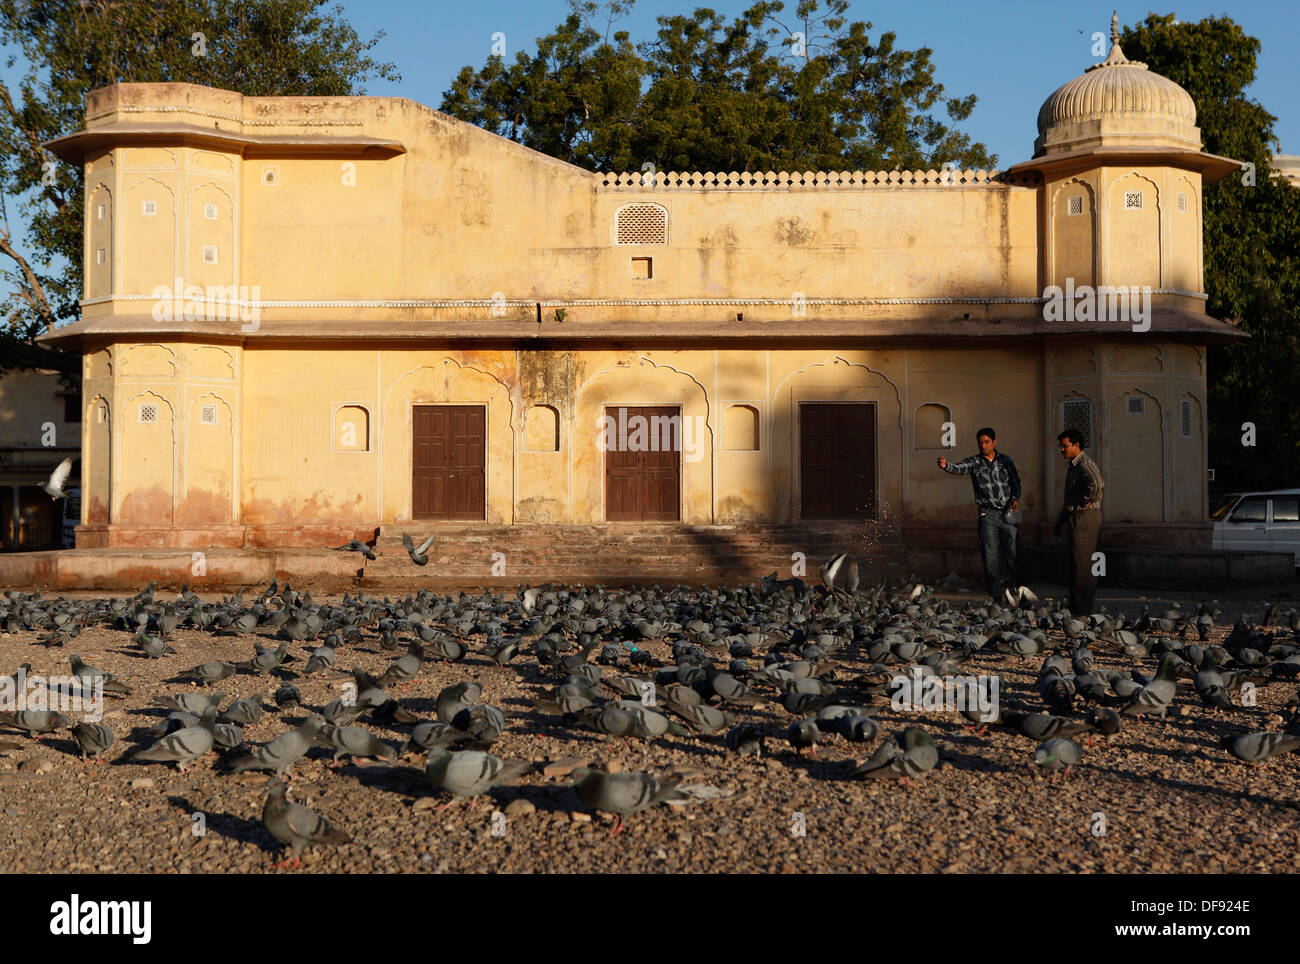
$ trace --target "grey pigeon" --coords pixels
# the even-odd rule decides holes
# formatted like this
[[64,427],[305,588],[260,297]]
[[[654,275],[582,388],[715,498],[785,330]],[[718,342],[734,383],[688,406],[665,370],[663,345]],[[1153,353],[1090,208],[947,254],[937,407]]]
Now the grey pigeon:
[[1224,736],[1220,743],[1233,756],[1242,761],[1252,763],[1262,763],[1276,756],[1294,751],[1300,744],[1300,736],[1281,733],[1260,732]]
[[334,647],[330,645],[322,645],[313,651],[303,671],[305,675],[311,675],[322,670],[330,668],[333,664],[335,657]]
[[199,717],[210,706],[215,708],[226,698],[224,693],[218,692],[213,694],[181,693],[162,697],[160,701],[164,707],[191,713]]
[[404,748],[404,752],[421,751],[426,752],[436,746],[451,746],[468,739],[468,735],[450,724],[439,721],[422,721],[413,728],[411,736]]
[[290,849],[291,863],[299,864],[301,851],[309,844],[339,844],[351,842],[351,838],[346,832],[334,827],[325,819],[304,806],[288,801],[285,782],[277,778],[268,782],[267,797],[262,814],[262,823],[275,839]]
[[89,755],[93,760],[99,760],[104,752],[111,747],[115,739],[114,734],[105,726],[101,724],[89,723],[83,721],[72,727],[71,733],[81,752],[81,756],[83,760]]
[[938,764],[938,752],[929,734],[918,727],[907,727],[903,732],[901,742],[893,737],[887,738],[869,759],[853,767],[849,772],[849,777],[864,777],[870,779],[885,779],[902,780],[918,776],[933,769]]
[[274,694],[274,701],[282,712],[299,708],[301,701],[301,695],[298,688],[287,683],[280,686]]
[[256,724],[260,719],[263,712],[261,702],[257,699],[246,698],[233,701],[219,716],[220,722],[240,724]]
[[105,693],[120,695],[131,695],[131,690],[119,681],[114,675],[103,670],[85,663],[78,654],[73,654],[69,657],[73,675],[85,680],[96,682],[101,682]]
[[203,685],[211,685],[221,681],[235,674],[237,670],[234,665],[221,661],[205,661],[178,675],[180,679],[191,679]]
[[1125,715],[1138,715],[1152,713],[1165,717],[1176,692],[1176,667],[1174,653],[1165,653],[1162,657],[1157,675],[1138,691],[1120,712]]
[[232,763],[228,772],[233,774],[253,769],[273,770],[282,777],[310,749],[317,734],[325,724],[325,718],[319,714],[312,714],[302,725],[279,736],[252,753]]
[[465,681],[444,688],[438,695],[436,701],[438,719],[442,722],[450,724],[461,710],[473,704],[481,694],[482,688],[479,683],[472,681]]
[[1228,691],[1224,676],[1213,668],[1199,670],[1194,679],[1194,685],[1198,695],[1206,706],[1216,710],[1224,710],[1231,711],[1235,709]]
[[579,767],[573,773],[573,781],[579,800],[589,809],[615,813],[618,819],[612,833],[617,834],[622,830],[623,817],[639,812],[659,802],[682,796],[676,789],[682,778],[678,773],[659,778],[647,773],[630,772],[608,773],[588,767]]
[[337,763],[342,755],[347,755],[356,758],[396,759],[397,753],[395,749],[363,728],[350,726],[327,726],[322,727],[316,738],[318,742],[328,745],[334,749],[333,761]]
[[369,546],[365,543],[353,539],[348,544],[337,547],[330,547],[336,551],[349,551],[362,553],[368,560],[373,561],[377,558]]
[[1045,713],[1027,713],[1008,711],[1003,713],[1001,722],[1015,729],[1021,734],[1038,742],[1054,738],[1066,738],[1076,735],[1091,732],[1091,728],[1088,724]]
[[[426,775],[434,787],[459,797],[474,797],[486,792],[496,785],[521,775],[531,769],[531,763],[523,761],[504,761],[490,753],[474,750],[451,752],[442,747],[435,746],[430,751],[426,760]],[[444,809],[451,801],[439,808]]]
[[150,658],[159,658],[165,655],[174,653],[174,651],[162,637],[154,635],[141,631],[132,638]]
[[44,734],[53,732],[60,729],[68,729],[72,724],[72,719],[56,711],[42,710],[19,710],[11,712],[0,712],[0,724],[7,725],[24,731],[38,739]]
[[412,562],[419,566],[425,566],[428,561],[427,553],[435,540],[437,532],[430,534],[428,538],[417,547],[408,533],[404,532],[402,536],[403,544]]
[[1074,740],[1058,737],[1041,742],[1035,749],[1033,757],[1036,764],[1052,771],[1064,770],[1067,777],[1070,767],[1078,763],[1082,753],[1081,747]]
[[505,718],[503,712],[497,707],[485,704],[479,704],[461,710],[452,721],[452,725],[466,734],[468,739],[479,748],[485,747],[495,742],[505,730]]
[[742,723],[729,730],[724,739],[725,745],[730,749],[742,756],[761,756],[766,733],[763,728],[755,724],[749,723]]
[[137,751],[131,755],[131,760],[143,762],[171,762],[177,765],[179,772],[185,772],[191,762],[211,750],[215,742],[211,726],[215,719],[215,707],[208,707],[198,725],[185,728],[164,736],[151,746]]

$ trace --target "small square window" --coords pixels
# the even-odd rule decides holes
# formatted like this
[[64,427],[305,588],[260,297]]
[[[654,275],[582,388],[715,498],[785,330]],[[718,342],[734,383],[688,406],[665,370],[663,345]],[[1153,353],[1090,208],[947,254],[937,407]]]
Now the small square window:
[[279,173],[278,166],[266,166],[262,168],[261,181],[262,185],[277,185],[279,182]]
[[216,220],[218,217],[218,207],[216,203],[212,202],[206,202],[204,205],[204,218],[211,220]]
[[204,425],[218,425],[218,419],[217,404],[202,404],[200,411],[200,423]]
[[157,212],[157,204],[156,200],[147,200],[143,202],[142,209],[143,216],[155,216]]
[[202,259],[204,264],[218,264],[218,254],[216,245],[202,245]]
[[107,424],[107,407],[101,404],[95,406],[96,416],[95,420],[97,424]]
[[157,422],[157,408],[156,404],[140,404],[138,411],[138,419],[140,423],[152,424]]
[[653,278],[653,259],[649,257],[633,257],[631,260],[631,278],[634,280],[648,280]]
[[1126,210],[1141,210],[1143,207],[1143,191],[1127,191],[1125,194],[1125,201],[1124,206]]
[[96,263],[101,265],[106,263],[106,248],[101,247],[96,250]]
[[1144,398],[1141,396],[1127,396],[1127,414],[1131,416],[1139,416],[1143,415],[1145,411]]
[[1068,215],[1073,216],[1083,214],[1083,196],[1073,196],[1068,199]]
[[106,213],[106,205],[101,203],[97,205],[97,220],[101,221],[105,219]]
[[1177,209],[1179,213],[1187,213],[1187,195],[1183,193],[1179,193],[1177,196]]

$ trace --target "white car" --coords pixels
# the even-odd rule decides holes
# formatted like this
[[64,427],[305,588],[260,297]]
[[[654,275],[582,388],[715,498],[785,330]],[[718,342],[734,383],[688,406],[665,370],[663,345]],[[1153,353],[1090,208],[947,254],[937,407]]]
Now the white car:
[[1245,492],[1226,495],[1220,505],[1210,516],[1213,527],[1213,549],[1225,550],[1290,552],[1300,568],[1300,488],[1259,492]]

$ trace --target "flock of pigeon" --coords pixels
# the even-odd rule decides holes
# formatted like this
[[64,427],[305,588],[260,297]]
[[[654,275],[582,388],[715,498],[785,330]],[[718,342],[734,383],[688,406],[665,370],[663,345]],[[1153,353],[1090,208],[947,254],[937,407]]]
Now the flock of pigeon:
[[[95,625],[126,634],[141,659],[177,659],[171,644],[180,628],[222,637],[259,636],[248,660],[179,666],[172,680],[192,687],[157,698],[164,715],[152,729],[136,728],[139,746],[116,756],[123,762],[172,764],[183,772],[210,751],[218,751],[223,772],[270,771],[262,823],[296,863],[304,847],[350,840],[326,819],[286,797],[293,766],[316,746],[340,758],[398,763],[402,754],[421,753],[428,782],[452,801],[479,796],[529,773],[536,764],[498,758],[490,748],[523,715],[561,734],[578,731],[637,741],[701,740],[745,756],[801,754],[833,741],[865,750],[839,772],[843,779],[910,781],[924,777],[941,759],[934,735],[915,724],[888,735],[877,717],[905,685],[987,669],[1011,656],[1042,661],[1034,690],[1013,696],[1004,689],[994,713],[963,709],[971,728],[994,728],[1032,742],[1027,760],[1064,778],[1085,754],[1083,741],[1112,736],[1139,717],[1165,716],[1186,680],[1208,713],[1264,717],[1245,694],[1300,678],[1300,616],[1267,607],[1261,620],[1244,616],[1222,640],[1211,642],[1216,612],[1203,604],[1194,615],[1174,608],[1159,616],[1074,615],[1055,602],[953,605],[917,582],[895,590],[836,587],[838,564],[822,566],[822,585],[775,578],[736,588],[547,586],[502,593],[436,595],[426,590],[395,600],[359,593],[329,604],[275,582],[247,602],[243,592],[207,603],[184,587],[178,598],[161,599],[154,584],[134,597],[76,601],[8,590],[0,601],[0,629],[47,647],[71,646],[82,629]],[[455,665],[468,659],[511,668],[536,689],[533,710],[512,713],[479,701],[483,687],[468,678],[440,689],[433,717],[421,718],[395,694],[435,663]],[[570,777],[582,806],[624,818],[660,803],[694,802],[680,773],[615,772],[579,765]],[[100,760],[117,744],[110,728],[48,709],[0,712],[0,725],[37,737],[69,731],[85,759]],[[1241,726],[1221,743],[1238,760],[1259,764],[1300,746],[1299,716],[1279,733]],[[275,677],[274,711],[254,697],[226,702],[221,683],[238,673]],[[111,697],[130,695],[132,683],[69,655],[70,677]],[[318,673],[347,680],[345,697],[321,706],[306,705],[297,684]],[[242,729],[268,711],[297,723],[263,745],[247,747]],[[349,663],[348,653],[376,647],[395,656],[377,677]],[[397,746],[374,732],[376,727],[406,735]],[[1100,670],[1100,656],[1127,669]],[[1294,695],[1283,713],[1296,714]]]

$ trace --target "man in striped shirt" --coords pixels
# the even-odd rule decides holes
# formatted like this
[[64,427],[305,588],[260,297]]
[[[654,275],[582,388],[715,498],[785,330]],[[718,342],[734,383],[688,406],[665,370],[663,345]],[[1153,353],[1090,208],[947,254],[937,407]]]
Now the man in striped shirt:
[[[1018,548],[1018,527],[1008,519],[1008,513],[1018,511],[1021,482],[1014,462],[1009,456],[996,452],[996,435],[991,427],[977,430],[979,453],[953,463],[942,457],[938,459],[939,467],[950,474],[970,474],[979,515],[978,532],[989,596],[997,600],[1002,593],[1011,605],[1018,605],[1022,598],[1037,598],[1020,584],[1017,564]],[[1005,551],[1008,564],[1008,580],[1004,585],[999,570],[1000,551]]]
[[1101,503],[1104,481],[1094,460],[1082,450],[1082,433],[1071,427],[1058,435],[1059,449],[1069,465],[1065,480],[1063,506],[1055,527],[1055,535],[1068,534],[1068,549],[1067,558],[1069,589],[1068,607],[1073,614],[1085,615],[1093,612],[1097,582],[1093,572],[1093,558],[1101,525]]

